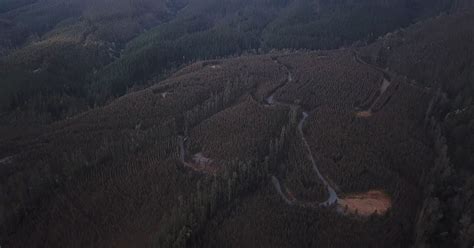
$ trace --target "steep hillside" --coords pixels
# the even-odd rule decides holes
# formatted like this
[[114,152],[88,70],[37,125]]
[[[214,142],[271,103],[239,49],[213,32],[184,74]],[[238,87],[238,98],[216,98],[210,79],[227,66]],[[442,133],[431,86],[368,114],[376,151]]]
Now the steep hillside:
[[474,12],[470,9],[455,15],[439,17],[413,26],[405,30],[401,30],[386,36],[367,48],[361,49],[366,60],[407,76],[412,80],[412,84],[437,92],[435,96],[431,101],[429,111],[426,117],[426,124],[432,134],[437,152],[437,159],[435,165],[425,178],[426,190],[426,197],[418,225],[418,245],[425,247],[438,247],[451,246],[455,244],[461,247],[467,247],[474,242],[474,225],[471,219],[474,201],[471,193],[473,189],[474,175],[474,112],[473,98],[474,94],[474,62],[472,56],[474,52],[474,30],[471,25],[474,21]]
[[268,51],[274,48],[311,49],[330,49],[349,45],[357,41],[370,41],[380,35],[419,20],[451,9],[452,3],[446,0],[432,1],[421,0],[387,1],[327,1],[293,0],[266,1],[232,0],[221,1],[211,0],[176,0],[170,1],[130,0],[110,1],[45,0],[41,1],[5,2],[0,17],[0,54],[6,54],[0,60],[0,64],[7,72],[8,76],[0,79],[1,98],[0,109],[4,114],[0,121],[3,126],[43,124],[66,118],[95,106],[103,104],[130,91],[142,88],[154,77],[161,77],[194,60],[233,56],[248,52]]
[[[465,1],[356,1],[260,0],[150,1],[106,1],[47,0],[43,1],[5,1],[0,7],[1,25],[7,25],[7,39],[18,38],[15,50],[6,50],[0,62],[0,135],[0,246],[11,247],[467,247],[474,246],[474,169],[474,133],[473,76],[474,12]],[[17,32],[38,33],[37,37],[13,36]],[[299,50],[346,46],[355,42],[351,47],[328,50]],[[435,15],[443,10],[451,10],[451,14]]]
[[109,0],[102,0],[96,1],[88,0],[84,1],[72,0],[56,0],[34,1],[27,1],[3,2],[3,6],[0,10],[0,18],[5,26],[2,30],[2,45],[13,47],[18,47],[29,41],[40,38],[48,32],[57,29],[58,25],[61,26],[75,24],[84,27],[88,25],[93,25],[97,29],[93,34],[102,40],[119,42],[120,41],[125,41],[143,29],[154,25],[168,18],[176,11],[178,7],[184,5],[184,1],[170,1],[132,0],[134,1],[122,0],[111,1]]
[[23,5],[0,14],[1,25],[0,32],[0,54],[6,54],[0,59],[1,75],[0,84],[2,101],[0,105],[0,110],[8,115],[1,120],[2,125],[31,125],[45,123],[64,118],[85,110],[94,105],[94,101],[90,99],[88,89],[93,74],[98,70],[120,56],[120,51],[128,41],[149,28],[160,24],[172,18],[178,10],[186,3],[182,1],[107,1],[48,0],[44,1],[27,2]]
[[[2,240],[13,247],[36,246],[60,247],[67,246],[101,246],[158,245],[221,246],[226,232],[247,236],[249,232],[266,234],[258,237],[231,239],[234,246],[271,246],[268,238],[278,236],[282,246],[310,244],[327,246],[352,244],[377,245],[382,240],[391,246],[409,244],[421,190],[418,178],[431,164],[431,153],[421,129],[425,111],[432,94],[411,85],[402,78],[390,75],[391,85],[380,95],[373,95],[383,86],[384,73],[356,60],[352,49],[326,52],[276,54],[194,63],[151,88],[124,96],[104,107],[89,111],[72,119],[52,125],[49,131],[34,140],[10,144],[11,151],[2,153],[2,202],[6,202],[1,221],[10,228],[2,230]],[[387,194],[391,203],[389,212],[382,211],[369,218],[357,216],[358,210],[330,201],[327,207],[319,206],[328,196],[327,187],[334,188],[339,200],[349,199],[354,193],[378,190]],[[284,222],[297,223],[302,218],[317,224],[314,229],[335,221],[327,232],[316,235],[298,234],[301,239],[286,235]],[[372,116],[358,117],[365,101],[376,101]],[[360,231],[339,237],[339,233],[351,225]],[[241,227],[242,218],[260,220]],[[260,211],[276,213],[259,217]],[[257,212],[249,209],[264,208]]]
[[142,81],[166,68],[172,67],[188,61],[240,54],[245,51],[291,48],[296,49],[331,49],[350,44],[360,40],[372,40],[382,34],[400,27],[406,26],[415,21],[448,9],[451,5],[449,1],[389,1],[310,1],[306,0],[280,1],[262,1],[234,0],[218,1],[208,0],[195,2],[191,1],[171,22],[157,27],[131,41],[121,58],[101,72],[95,83],[99,87],[107,87],[101,91],[122,94],[137,81]]

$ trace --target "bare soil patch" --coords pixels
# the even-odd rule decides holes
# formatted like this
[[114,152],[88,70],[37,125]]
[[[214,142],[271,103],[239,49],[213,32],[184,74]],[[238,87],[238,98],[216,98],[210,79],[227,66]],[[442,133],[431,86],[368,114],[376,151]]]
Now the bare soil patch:
[[373,214],[381,215],[385,214],[392,204],[391,199],[385,192],[378,190],[372,190],[367,192],[349,195],[341,199],[338,203],[339,207],[340,207],[346,212],[363,216],[369,216]]
[[356,113],[356,117],[363,118],[367,118],[371,116],[372,116],[372,111],[368,110],[370,111],[361,111]]

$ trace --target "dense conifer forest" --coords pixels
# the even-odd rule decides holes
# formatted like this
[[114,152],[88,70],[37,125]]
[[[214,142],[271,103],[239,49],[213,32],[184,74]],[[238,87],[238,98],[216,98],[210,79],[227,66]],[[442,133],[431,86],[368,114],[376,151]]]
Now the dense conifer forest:
[[469,0],[86,0],[2,0],[0,4],[0,247],[456,247],[471,248],[474,242],[474,3]]

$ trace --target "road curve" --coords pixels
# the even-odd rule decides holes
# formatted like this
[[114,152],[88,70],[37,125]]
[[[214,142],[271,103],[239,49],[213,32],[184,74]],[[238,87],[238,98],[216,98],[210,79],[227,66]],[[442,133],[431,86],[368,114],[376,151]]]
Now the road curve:
[[304,123],[309,115],[308,114],[307,112],[303,112],[303,117],[300,121],[298,125],[298,130],[301,136],[303,144],[305,146],[308,158],[311,162],[313,170],[314,170],[318,177],[323,183],[327,190],[329,195],[328,199],[324,202],[319,205],[326,206],[330,206],[337,203],[339,199],[337,194],[333,187],[331,186],[321,173],[316,163],[310,147],[304,135],[303,129]]
[[276,190],[283,200],[289,205],[293,205],[294,203],[293,201],[289,200],[287,196],[282,192],[280,183],[278,179],[274,176],[272,176],[272,182]]
[[[303,131],[303,127],[305,122],[309,116],[307,112],[303,112],[302,117],[298,125],[298,131],[301,137],[303,143],[305,147],[308,159],[311,161],[312,167],[318,177],[323,183],[327,190],[329,196],[327,200],[319,204],[320,206],[327,207],[338,203],[339,198],[335,190],[328,182],[321,173],[316,163],[313,155],[309,145],[306,139]],[[265,99],[266,105],[271,106],[279,105],[293,107],[302,108],[300,105],[289,103],[280,102],[275,100],[275,95],[278,90],[282,88],[288,83],[293,82],[293,77],[291,72],[288,67],[281,63],[277,59],[277,62],[285,68],[287,72],[287,78],[286,82],[279,86],[274,90],[272,94]],[[284,201],[288,204],[293,205],[295,201],[290,201],[286,195],[282,192],[279,180],[276,177],[272,176],[272,182],[275,188]],[[303,203],[300,205],[309,205]]]

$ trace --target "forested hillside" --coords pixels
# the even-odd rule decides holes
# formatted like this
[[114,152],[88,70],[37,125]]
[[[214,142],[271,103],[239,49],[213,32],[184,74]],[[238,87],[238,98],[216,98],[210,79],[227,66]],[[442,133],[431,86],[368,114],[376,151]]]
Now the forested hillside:
[[219,0],[32,0],[0,2],[0,247],[452,247],[471,248],[474,244],[474,10],[471,1],[423,0]]
[[5,1],[0,12],[0,54],[4,54],[0,61],[2,69],[0,83],[2,98],[0,108],[3,113],[2,126],[44,124],[70,116],[106,102],[131,90],[141,88],[154,77],[161,78],[183,65],[197,60],[267,51],[274,48],[311,49],[330,49],[349,45],[360,40],[366,42],[394,29],[451,9],[452,3],[446,0],[430,1],[421,0],[357,1],[281,0],[275,1],[251,0],[176,0],[170,1],[130,0],[110,1],[47,0],[43,1]]
[[64,118],[85,110],[94,105],[94,100],[90,99],[88,90],[93,74],[120,56],[120,52],[128,41],[147,29],[160,24],[172,18],[185,3],[181,1],[131,1],[125,0],[113,1],[103,0],[99,1],[53,0],[24,2],[24,4],[16,3],[17,8],[12,9],[11,4],[5,3],[5,11],[0,12],[1,28],[0,54],[4,54],[0,60],[2,76],[0,80],[1,94],[1,111],[6,112],[6,118],[2,118],[2,124],[41,124]]
[[419,226],[419,242],[429,247],[435,245],[446,245],[455,240],[464,247],[473,241],[474,227],[470,219],[473,214],[474,199],[472,195],[474,178],[474,109],[474,62],[472,56],[474,52],[474,30],[472,26],[474,15],[473,11],[462,11],[458,15],[450,16],[442,16],[432,20],[414,25],[408,29],[395,32],[386,36],[364,50],[366,54],[366,59],[404,75],[412,79],[414,84],[437,91],[436,95],[431,102],[429,112],[426,117],[426,124],[434,137],[436,144],[438,156],[436,165],[428,175],[426,179],[427,187],[426,192],[427,196]]
[[[9,245],[21,247],[42,244],[52,248],[73,244],[99,246],[142,244],[146,246],[223,246],[228,232],[234,233],[233,246],[270,246],[267,240],[277,236],[283,246],[312,244],[318,246],[348,246],[354,242],[366,245],[386,244],[390,246],[409,244],[421,190],[417,185],[418,179],[431,164],[431,150],[422,131],[424,115],[432,94],[409,84],[405,79],[392,76],[390,88],[376,99],[372,117],[357,117],[363,102],[381,87],[385,73],[357,61],[352,49],[322,53],[312,52],[250,56],[223,60],[199,62],[186,67],[153,87],[124,96],[103,107],[89,111],[72,119],[55,124],[36,140],[9,145],[13,152],[2,161],[2,202],[8,202],[1,220],[12,228],[1,230]],[[369,220],[341,206],[319,207],[313,203],[327,198],[326,187],[314,174],[309,155],[327,180],[336,187],[341,200],[348,199],[355,193],[376,190],[386,193],[391,203],[389,212],[371,213]],[[274,190],[272,180],[278,182],[294,203],[286,204]],[[337,222],[325,233],[309,235],[330,222]],[[312,228],[302,228],[295,225],[303,218],[315,224]],[[260,220],[245,228],[241,225],[244,219]],[[247,232],[264,233],[258,238],[246,239]],[[351,226],[356,228],[358,233],[339,234]],[[289,237],[285,235],[288,223],[293,223]],[[259,208],[274,215],[259,215]],[[307,151],[301,140],[307,138]],[[267,100],[271,94],[277,102]],[[373,137],[370,141],[359,137]]]

